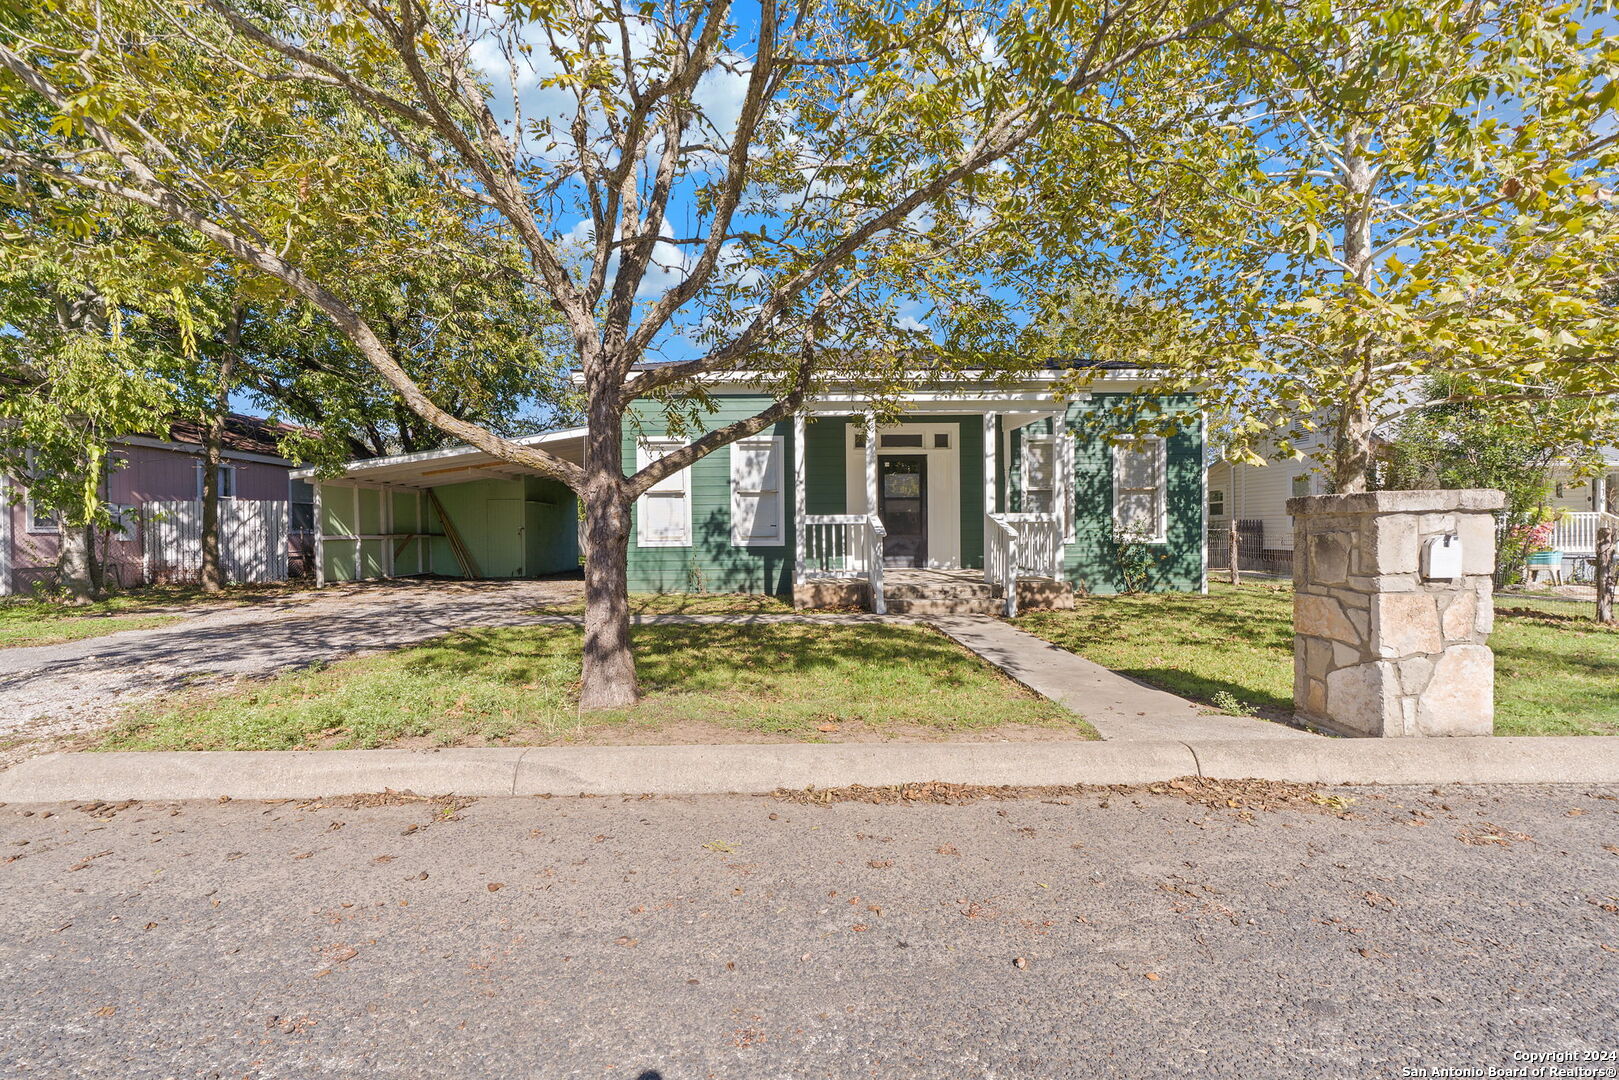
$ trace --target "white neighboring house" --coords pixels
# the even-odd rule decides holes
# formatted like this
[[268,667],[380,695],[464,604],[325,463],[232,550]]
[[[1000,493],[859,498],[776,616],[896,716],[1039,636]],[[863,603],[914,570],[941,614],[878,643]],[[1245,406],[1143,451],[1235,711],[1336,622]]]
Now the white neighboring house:
[[[1262,532],[1262,551],[1291,552],[1293,545],[1293,523],[1285,508],[1288,497],[1321,494],[1327,491],[1321,461],[1327,448],[1325,433],[1316,432],[1294,443],[1307,456],[1303,459],[1280,459],[1256,466],[1217,461],[1207,468],[1210,533],[1217,536],[1227,530],[1233,515],[1240,521],[1257,521]],[[1566,512],[1557,524],[1551,544],[1575,562],[1594,554],[1599,513],[1619,513],[1619,446],[1601,450],[1606,469],[1594,477],[1576,480],[1572,464],[1555,464],[1551,470],[1555,485],[1549,506]]]
[[1553,464],[1551,471],[1554,487],[1549,506],[1566,511],[1556,525],[1551,544],[1555,548],[1575,558],[1594,555],[1599,514],[1619,514],[1619,447],[1605,447],[1599,451],[1604,467],[1592,478],[1576,479],[1573,475],[1573,466],[1566,463]]
[[1327,448],[1328,432],[1312,432],[1293,442],[1305,457],[1272,459],[1262,466],[1217,461],[1207,467],[1208,517],[1211,535],[1219,535],[1228,530],[1233,517],[1242,522],[1258,522],[1261,532],[1259,546],[1262,551],[1291,552],[1293,547],[1293,521],[1286,508],[1287,499],[1298,496],[1322,494],[1326,488],[1320,457]]

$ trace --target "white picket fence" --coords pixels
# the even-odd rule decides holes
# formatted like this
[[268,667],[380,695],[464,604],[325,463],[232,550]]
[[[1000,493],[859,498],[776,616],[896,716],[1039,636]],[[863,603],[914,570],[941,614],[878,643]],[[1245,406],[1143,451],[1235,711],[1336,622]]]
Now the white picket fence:
[[[220,500],[219,540],[221,564],[230,582],[263,582],[284,580],[288,577],[289,503],[283,500]],[[200,500],[150,501],[142,507],[143,549],[143,575],[148,583],[195,581],[201,574],[202,504]]]

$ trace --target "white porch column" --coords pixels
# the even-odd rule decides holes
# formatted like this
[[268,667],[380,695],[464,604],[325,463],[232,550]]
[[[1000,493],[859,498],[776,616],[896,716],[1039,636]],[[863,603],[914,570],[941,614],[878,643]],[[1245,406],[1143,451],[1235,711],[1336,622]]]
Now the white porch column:
[[998,467],[997,462],[998,441],[996,427],[997,414],[993,412],[986,412],[983,417],[984,469],[984,511],[985,515],[997,512]]
[[322,490],[324,485],[317,478],[313,484],[313,497],[312,512],[314,520],[313,525],[313,552],[315,588],[322,588],[325,584],[324,549],[324,524],[322,504]]
[[1599,474],[1593,478],[1591,486],[1592,496],[1592,509],[1596,512],[1603,512],[1606,508],[1606,474]]
[[865,420],[866,439],[865,454],[866,505],[868,514],[874,515],[878,513],[879,502],[878,495],[878,435],[877,420],[874,411],[868,411]]
[[424,575],[426,571],[426,547],[428,543],[426,536],[426,525],[423,492],[418,488],[415,494],[415,507],[414,530],[416,534],[415,543],[417,558],[417,575]]
[[796,586],[805,582],[806,502],[806,420],[803,412],[794,415],[792,432],[793,444],[795,557],[794,582]]
[[354,578],[356,582],[364,580],[363,561],[363,540],[361,534],[361,504],[359,487],[357,484],[350,487],[352,499],[352,510],[351,527],[354,533],[353,545],[354,549]]
[[392,578],[394,574],[394,541],[393,488],[384,484],[379,490],[379,514],[381,530],[385,538],[382,542],[382,549],[380,555],[382,564],[381,569],[384,578]]

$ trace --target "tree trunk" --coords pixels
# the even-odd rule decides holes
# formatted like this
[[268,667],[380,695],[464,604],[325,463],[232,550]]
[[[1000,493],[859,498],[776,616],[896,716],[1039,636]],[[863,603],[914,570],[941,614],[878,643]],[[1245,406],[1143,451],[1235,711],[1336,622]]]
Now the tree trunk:
[[93,531],[90,524],[69,524],[64,520],[61,528],[58,564],[58,585],[69,603],[86,604],[97,598],[91,565],[92,559]]
[[1240,536],[1238,519],[1233,515],[1230,523],[1228,539],[1230,585],[1239,586],[1241,582],[1240,555]]
[[623,490],[622,429],[616,401],[592,402],[584,465],[588,476],[585,492],[580,493],[585,515],[585,633],[582,660],[582,682],[579,706],[582,711],[610,710],[632,706],[640,695],[630,640],[627,592],[627,551],[632,507]]
[[1609,525],[1603,525],[1597,529],[1596,544],[1596,566],[1597,620],[1609,624],[1616,622],[1614,608],[1615,594],[1619,589],[1619,567],[1616,563],[1616,540],[1619,536],[1619,529]]
[[229,413],[229,396],[240,338],[242,307],[234,303],[224,330],[224,343],[213,410],[205,427],[203,445],[201,548],[201,587],[205,593],[217,593],[223,590],[225,582],[220,555],[219,530],[219,477]]
[[[1331,480],[1334,493],[1357,493],[1366,492],[1375,424],[1369,399],[1375,355],[1374,342],[1364,336],[1346,346],[1344,360],[1349,379],[1335,436]],[[1341,178],[1344,216],[1342,254],[1345,294],[1350,303],[1372,283],[1372,195],[1375,182],[1372,166],[1367,154],[1365,133],[1356,130],[1347,137]]]

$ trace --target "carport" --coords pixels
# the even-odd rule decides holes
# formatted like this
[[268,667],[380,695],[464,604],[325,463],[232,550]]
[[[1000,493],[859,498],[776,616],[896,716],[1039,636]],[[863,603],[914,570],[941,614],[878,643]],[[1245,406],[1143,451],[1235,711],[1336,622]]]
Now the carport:
[[[308,481],[314,489],[313,521],[316,583],[428,575],[468,578],[531,578],[577,569],[579,556],[577,500],[571,490],[561,483],[467,445],[438,450],[351,461],[338,476],[321,478],[313,467],[295,471],[291,476]],[[577,464],[582,459],[586,429],[569,428],[514,439],[521,445],[539,446]]]

